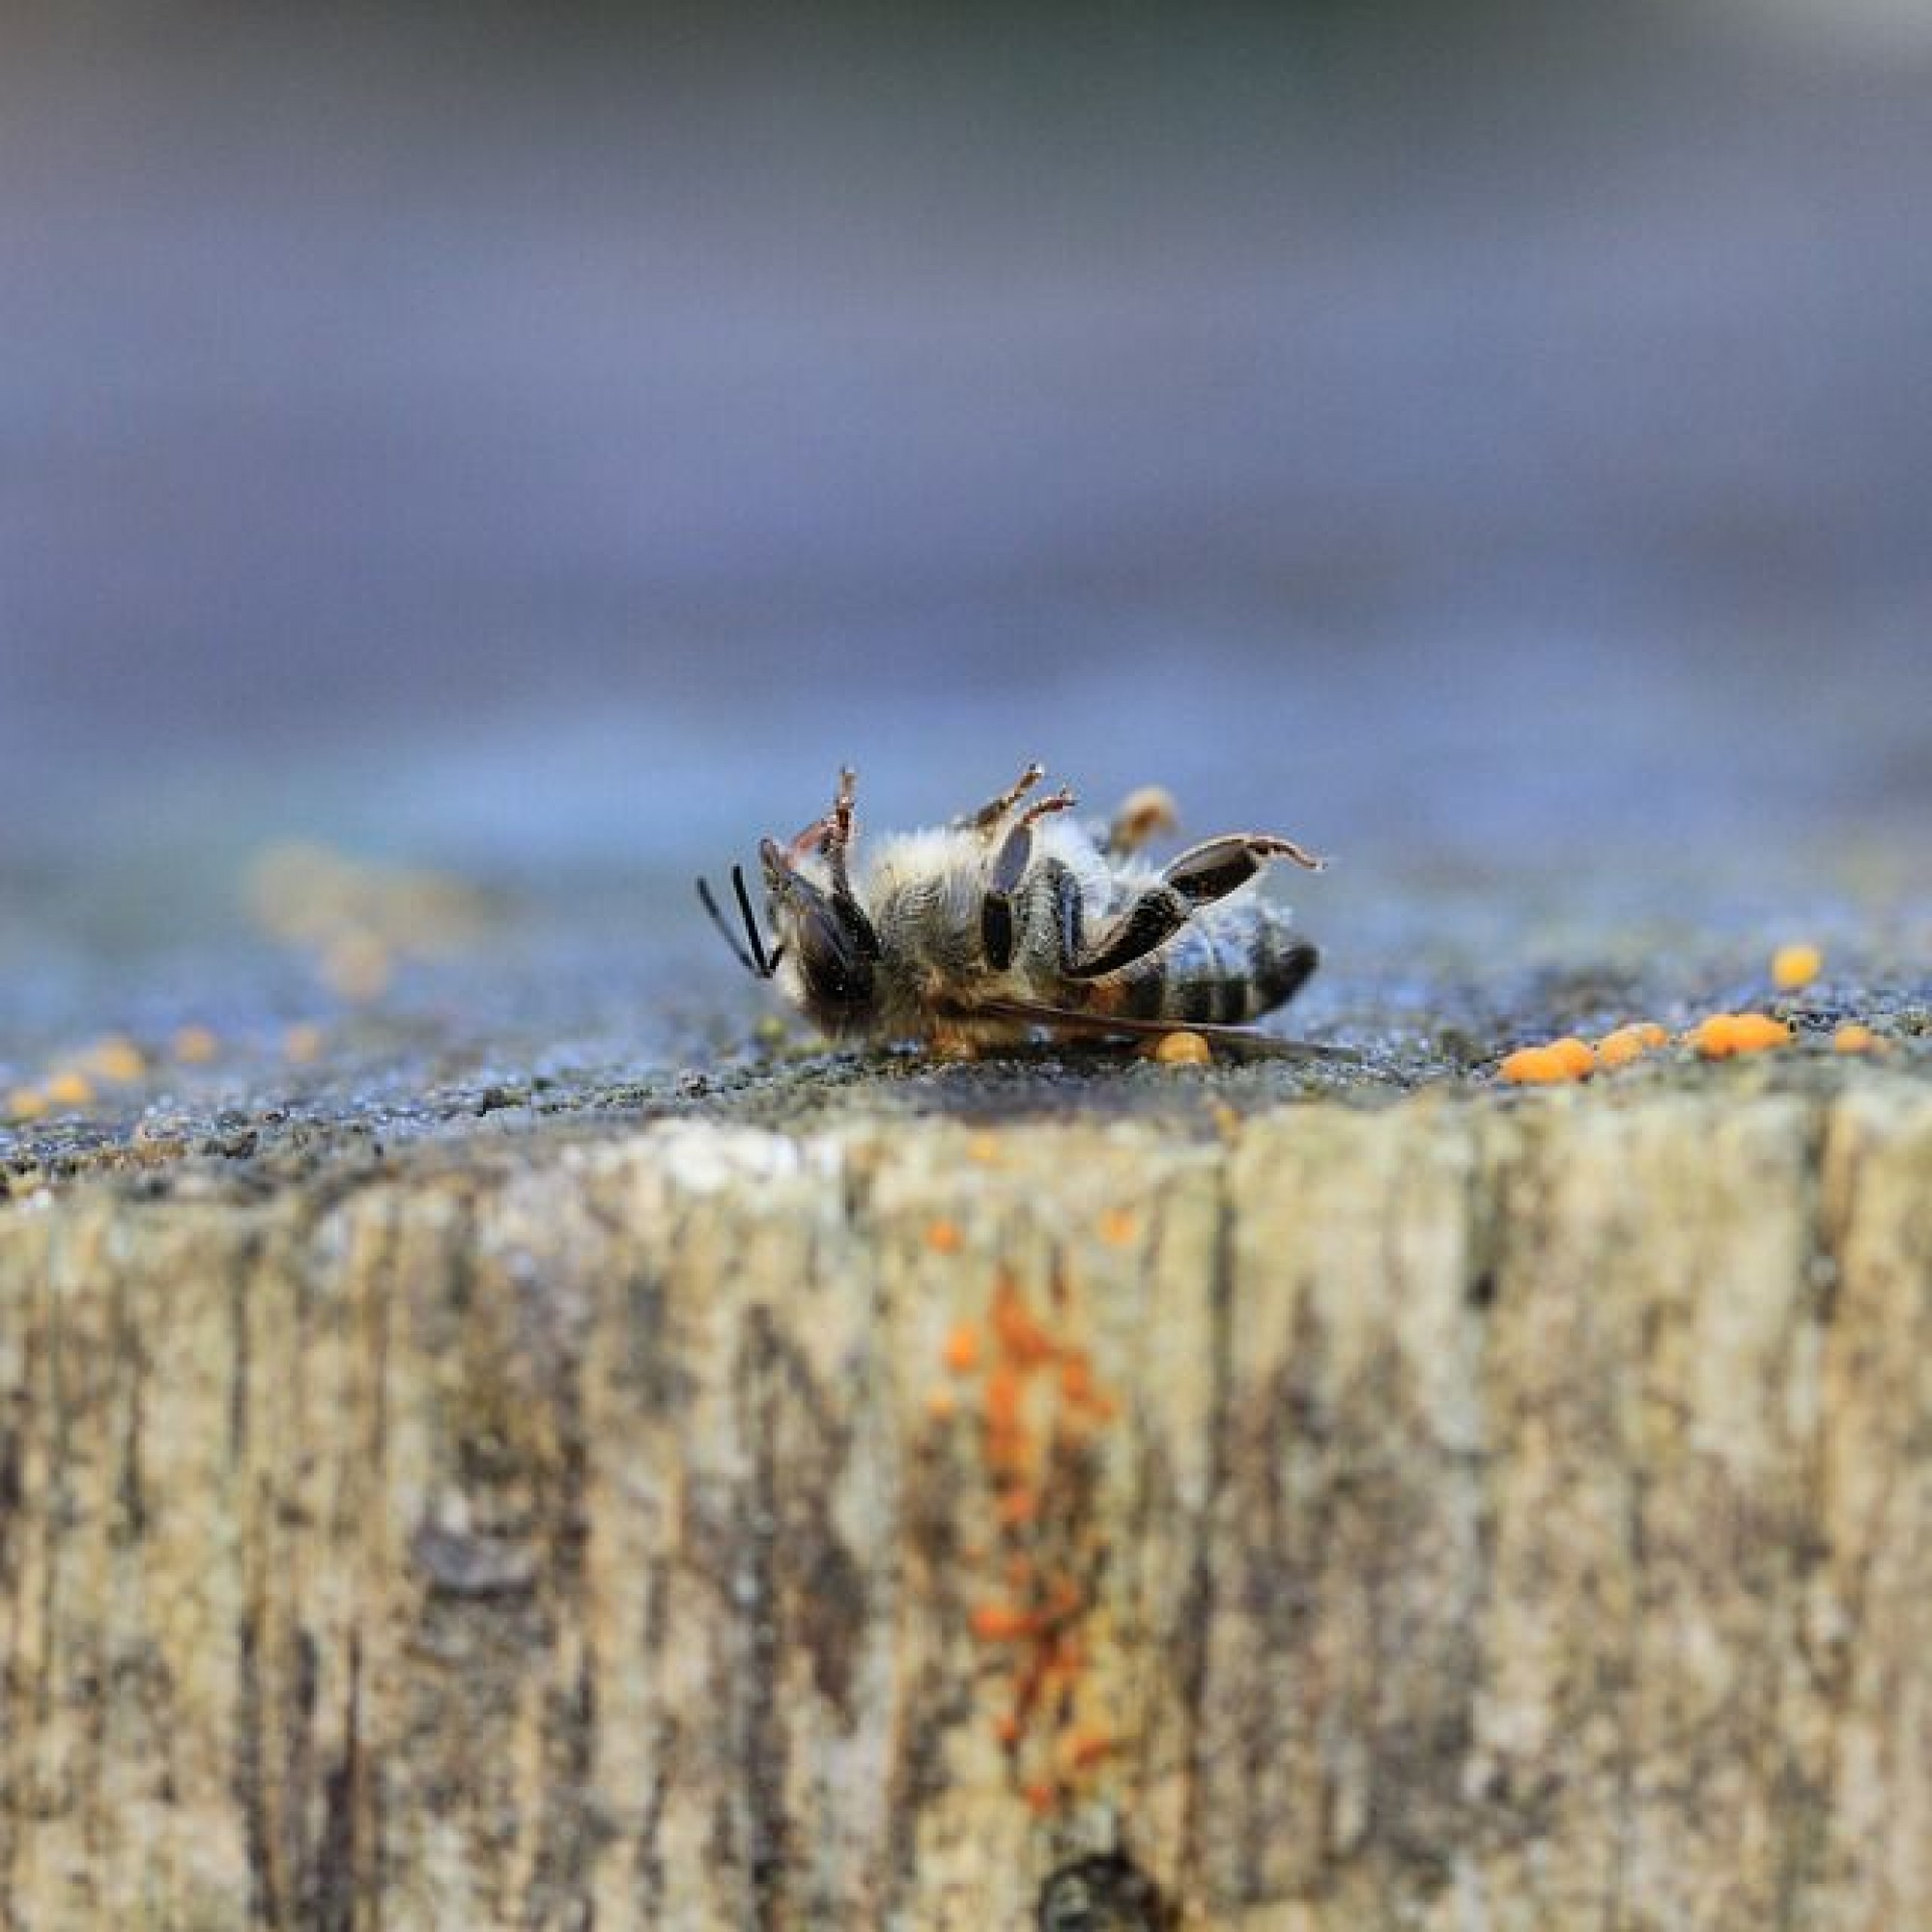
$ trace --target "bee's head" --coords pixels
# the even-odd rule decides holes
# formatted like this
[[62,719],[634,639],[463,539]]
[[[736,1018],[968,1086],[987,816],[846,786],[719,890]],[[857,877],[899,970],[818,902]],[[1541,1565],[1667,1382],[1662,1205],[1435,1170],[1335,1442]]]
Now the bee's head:
[[860,904],[839,882],[820,883],[803,870],[806,856],[796,843],[789,851],[768,838],[761,842],[760,855],[774,938],[771,964],[784,990],[824,1032],[833,1033],[862,1030],[873,1014],[875,962],[881,953],[877,935]]

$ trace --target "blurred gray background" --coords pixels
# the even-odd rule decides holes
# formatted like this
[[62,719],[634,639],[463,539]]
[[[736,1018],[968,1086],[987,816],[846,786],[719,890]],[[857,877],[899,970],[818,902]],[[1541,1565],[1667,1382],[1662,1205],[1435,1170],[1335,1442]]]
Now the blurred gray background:
[[250,930],[237,880],[262,845],[296,836],[478,881],[523,936],[531,979],[687,980],[702,946],[687,881],[815,814],[841,759],[857,763],[875,824],[945,814],[1038,754],[1102,806],[1149,778],[1175,787],[1194,827],[1271,825],[1342,856],[1334,876],[1295,887],[1339,973],[1372,969],[1432,919],[1460,923],[1472,954],[1583,881],[1602,919],[1683,918],[1734,893],[1825,922],[1843,901],[1920,902],[1932,774],[1932,14],[1901,3],[1560,7],[842,7],[832,10],[20,6],[0,22],[0,953],[14,1012],[63,1009],[150,974],[184,988]]

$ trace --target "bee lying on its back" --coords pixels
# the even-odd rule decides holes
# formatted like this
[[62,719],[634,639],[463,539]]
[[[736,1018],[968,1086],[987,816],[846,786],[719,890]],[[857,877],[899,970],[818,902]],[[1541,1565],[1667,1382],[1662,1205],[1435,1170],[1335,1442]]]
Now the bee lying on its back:
[[1133,856],[1150,836],[1174,826],[1172,800],[1154,787],[1132,794],[1107,828],[1089,827],[1067,814],[1076,801],[1067,789],[1033,796],[1044,770],[1033,763],[1005,793],[945,828],[884,838],[853,882],[855,774],[843,770],[832,809],[783,847],[768,838],[759,845],[773,944],[766,946],[740,867],[731,871],[746,945],[731,932],[706,881],[696,882],[703,906],[746,969],[779,986],[825,1033],[963,1046],[1013,1043],[1036,1034],[1135,1036],[1186,1030],[1236,1041],[1259,1038],[1240,1026],[1285,1004],[1317,967],[1317,949],[1290,933],[1285,913],[1241,890],[1277,857],[1314,870],[1323,863],[1280,836],[1232,833],[1191,847],[1158,870]]

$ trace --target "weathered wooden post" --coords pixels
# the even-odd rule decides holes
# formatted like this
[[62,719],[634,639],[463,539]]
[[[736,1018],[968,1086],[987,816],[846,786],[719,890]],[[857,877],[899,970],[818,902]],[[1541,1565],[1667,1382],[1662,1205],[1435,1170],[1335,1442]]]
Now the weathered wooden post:
[[1906,1927],[1932,1919],[1932,1092],[1909,1071],[1820,1064],[1531,1095],[1423,1094],[1373,1108],[1330,1100],[1137,1121],[838,1120],[794,1134],[704,1120],[463,1140],[242,1193],[192,1164],[27,1192],[0,1210],[0,1922],[9,1927],[1027,1927],[1151,1924],[1236,1928]]

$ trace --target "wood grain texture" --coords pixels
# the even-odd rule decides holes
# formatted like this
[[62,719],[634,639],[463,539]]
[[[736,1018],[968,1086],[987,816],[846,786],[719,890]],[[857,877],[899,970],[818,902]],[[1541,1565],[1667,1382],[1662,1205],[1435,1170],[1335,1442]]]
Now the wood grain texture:
[[240,1201],[81,1186],[0,1212],[0,1923],[8,1927],[1025,1927],[1053,1870],[1119,1845],[1183,1924],[1243,1929],[1907,1926],[1932,1913],[1932,1095],[1874,1072],[1819,1097],[1747,1088],[1281,1108],[1189,1138],[1166,1123],[851,1126],[808,1137],[692,1122],[518,1148]]

